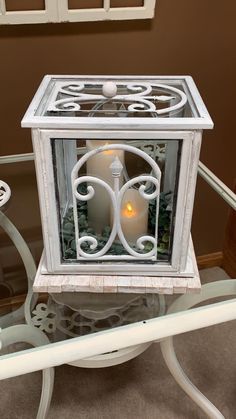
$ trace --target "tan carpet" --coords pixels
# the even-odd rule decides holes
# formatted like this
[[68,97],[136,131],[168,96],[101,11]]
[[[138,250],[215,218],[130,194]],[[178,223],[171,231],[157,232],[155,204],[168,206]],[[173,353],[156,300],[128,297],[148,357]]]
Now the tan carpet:
[[[165,365],[160,352],[159,344],[154,344],[150,349],[135,359],[119,366],[109,368],[92,370],[81,369],[69,366],[63,366],[56,368],[55,385],[51,407],[48,419],[134,419],[202,419],[206,417],[185,394],[177,385]],[[182,335],[175,338],[176,351],[179,359],[189,376],[204,394],[220,409],[227,419],[236,419],[236,363],[234,359],[236,351],[236,321],[201,330]],[[0,419],[33,419],[37,410],[39,398],[41,379],[41,373],[34,373],[0,382]],[[203,270],[201,274],[203,282],[227,278],[226,274],[217,267],[210,270]]]

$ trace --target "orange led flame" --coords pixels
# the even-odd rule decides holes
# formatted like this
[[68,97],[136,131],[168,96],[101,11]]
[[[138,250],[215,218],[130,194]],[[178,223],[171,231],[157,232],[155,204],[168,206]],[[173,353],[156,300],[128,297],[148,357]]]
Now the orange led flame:
[[135,216],[136,215],[136,211],[135,210],[130,202],[127,202],[124,209],[123,214],[124,216],[129,217],[130,217],[130,218]]
[[[104,154],[108,155],[113,154],[113,150],[108,150],[104,151]],[[109,145],[108,141],[107,143],[106,141],[105,146]]]
[[127,203],[126,207],[129,212],[132,212],[133,210],[131,203]]

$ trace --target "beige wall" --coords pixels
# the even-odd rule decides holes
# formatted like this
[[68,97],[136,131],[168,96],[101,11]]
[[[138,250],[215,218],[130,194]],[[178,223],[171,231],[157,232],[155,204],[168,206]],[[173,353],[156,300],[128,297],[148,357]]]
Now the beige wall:
[[[32,151],[29,130],[20,128],[20,121],[44,74],[148,74],[160,75],[171,74],[191,74],[196,82],[215,124],[214,131],[205,131],[201,158],[228,186],[232,187],[235,174],[236,141],[235,136],[235,112],[234,108],[235,96],[235,24],[236,6],[234,0],[222,1],[190,0],[157,0],[156,16],[153,21],[135,21],[37,25],[7,26],[0,27],[0,71],[1,89],[0,112],[1,126],[0,155],[28,152]],[[40,224],[33,164],[0,166],[0,177],[9,182],[13,189],[14,199],[8,213],[29,239],[38,236]],[[227,213],[227,207],[208,186],[199,180],[197,190],[193,224],[193,233],[197,254],[217,251],[221,249]]]

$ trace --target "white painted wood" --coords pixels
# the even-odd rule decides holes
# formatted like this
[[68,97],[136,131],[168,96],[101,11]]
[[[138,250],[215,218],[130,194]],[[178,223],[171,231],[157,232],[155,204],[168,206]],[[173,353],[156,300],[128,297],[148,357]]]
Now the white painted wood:
[[[58,246],[55,246],[55,243],[59,244],[59,240],[58,223],[55,213],[50,216],[50,208],[52,205],[52,200],[55,199],[55,190],[53,196],[49,194],[48,190],[54,188],[53,180],[54,180],[52,165],[49,168],[46,176],[45,161],[48,157],[52,163],[51,149],[49,141],[47,144],[47,152],[46,156],[42,150],[44,145],[40,137],[40,130],[32,130],[32,134],[33,148],[35,156],[39,156],[35,160],[36,173],[39,196],[40,209],[45,250],[47,255],[51,255],[52,259],[57,261],[60,256],[58,253]],[[47,263],[48,269],[52,269],[51,265],[51,258],[47,257]],[[47,181],[47,174],[50,177]],[[51,220],[49,224],[48,222],[49,218]]]
[[[181,167],[180,171],[178,193],[177,197],[176,218],[176,227],[174,232],[172,266],[174,266],[181,271],[185,269],[187,261],[187,251],[189,244],[189,237],[191,226],[192,215],[195,191],[197,174],[197,168],[199,160],[199,156],[201,143],[201,131],[194,131],[189,134],[189,141],[183,142],[181,160]],[[184,177],[187,181],[187,183],[183,182]]]
[[117,293],[156,293],[165,294],[199,292],[201,288],[201,284],[192,243],[190,240],[188,255],[188,262],[187,269],[192,272],[181,272],[172,276],[161,276],[158,272],[158,277],[137,275],[123,276],[117,274],[107,276],[103,273],[100,275],[81,275],[75,274],[65,275],[50,274],[43,268],[45,256],[43,254],[40,264],[38,268],[33,287],[35,292],[48,292],[52,293],[69,292],[89,292],[104,293],[108,292]]
[[175,220],[175,224],[173,238],[172,256],[171,263],[173,268],[177,271],[182,270],[183,272],[184,268],[180,262],[181,252],[182,248],[185,256],[185,265],[186,267],[187,255],[187,251],[189,244],[190,228],[188,237],[183,240],[183,230],[185,225],[186,219],[185,203],[190,199],[188,184],[189,171],[192,163],[191,158],[191,152],[193,144],[193,133],[186,131],[184,135],[180,136],[180,133],[176,133],[179,139],[182,139],[182,149],[180,161],[180,168],[178,186],[176,209]]
[[[207,128],[213,128],[213,122],[202,99],[198,89],[192,77],[190,76],[186,76],[185,80],[188,88],[191,93],[189,97],[189,101],[192,100],[196,108],[197,113],[198,113],[200,118],[207,118],[210,125],[211,126]],[[205,128],[207,127],[203,127],[201,128]]]
[[[213,128],[213,123],[208,113],[197,89],[191,77],[187,76],[108,76],[55,76],[45,76],[22,121],[22,127],[30,127],[60,129],[70,128],[71,129],[91,129],[91,123],[94,129],[124,129],[128,130],[133,129],[139,130],[166,129],[190,129]],[[91,82],[95,80],[99,83],[104,83],[108,80],[113,80],[136,83],[146,80],[157,83],[167,84],[171,86],[175,86],[177,81],[182,85],[182,89],[186,91],[189,103],[193,103],[196,109],[197,115],[193,117],[176,117],[165,118],[161,117],[155,118],[123,118],[105,118],[93,117],[91,122],[90,118],[86,117],[41,116],[47,103],[47,100],[51,100],[53,92],[50,87],[51,81],[56,79],[70,82],[81,81],[87,81]],[[48,96],[46,102],[41,100],[44,95]]]
[[45,10],[38,10],[27,11],[23,10],[15,11],[6,11],[6,4],[5,0],[0,0],[0,24],[25,24],[58,22],[76,22],[89,21],[110,20],[145,19],[150,19],[154,17],[154,15],[156,0],[144,0],[143,6],[137,7],[120,7],[114,8],[110,7],[110,0],[104,0],[104,5],[100,8],[76,9],[68,9],[68,0],[45,0]]
[[0,0],[0,15],[5,15],[6,11],[5,0]]
[[104,0],[103,7],[99,8],[77,9],[68,9],[68,0],[58,0],[59,16],[59,21],[79,22],[86,21],[114,20],[141,19],[150,19],[154,17],[154,15],[156,0],[144,0],[143,6],[129,7],[120,7],[112,8],[110,5],[110,0]]
[[103,279],[103,292],[106,293],[117,293],[118,291],[117,278],[118,277],[114,275],[112,276],[105,276]]
[[110,5],[110,0],[103,0],[103,8],[106,10],[104,11],[109,11]]
[[187,243],[189,239],[189,234],[191,227],[195,191],[197,178],[197,171],[199,159],[202,136],[201,131],[195,131],[193,137],[191,153],[189,169],[188,176],[188,181],[187,192],[185,196],[184,211],[185,211],[181,242],[180,243],[181,254],[180,267],[181,271],[186,265],[186,257],[187,253],[186,251],[187,247]]
[[[127,130],[132,129],[142,130],[144,129],[148,130],[159,129],[168,130],[166,129],[177,130],[210,129],[213,127],[211,123],[206,122],[206,120],[199,118],[191,119],[193,118],[155,118],[155,123],[153,123],[154,118],[146,118],[141,121],[138,121],[134,118],[112,118],[99,118],[93,117],[93,123],[94,129],[109,129],[118,130],[122,128]],[[24,122],[27,120],[23,120],[22,127],[27,127],[47,129],[60,129],[61,125],[61,117],[45,117],[35,116],[31,122]],[[91,124],[86,117],[82,117],[78,118],[74,117],[67,117],[66,123],[69,124],[71,129],[76,129],[87,130],[91,129]],[[67,124],[66,128],[70,127]]]
[[24,24],[41,23],[58,22],[58,7],[57,0],[45,0],[45,10],[30,10],[26,11],[22,10],[16,11],[6,11],[5,0],[0,0],[0,24]]

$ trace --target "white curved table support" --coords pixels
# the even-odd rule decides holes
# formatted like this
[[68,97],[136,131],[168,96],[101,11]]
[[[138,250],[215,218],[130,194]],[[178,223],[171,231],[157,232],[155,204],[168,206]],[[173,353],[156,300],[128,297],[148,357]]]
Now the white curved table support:
[[[168,337],[160,342],[163,357],[169,370],[179,385],[194,402],[207,414],[209,418],[216,419],[223,419],[224,417],[218,409],[201,393],[189,379],[181,367],[176,356],[173,343],[173,337]],[[207,300],[213,298],[229,296],[236,294],[236,280],[229,279],[204,285],[200,294],[198,295],[185,295],[178,298],[171,306],[168,311],[168,314],[174,313],[191,308],[199,303]]]
[[[0,349],[8,346],[15,343],[22,342],[27,343],[35,347],[44,345],[49,343],[48,338],[40,330],[28,325],[16,325],[2,330],[0,333]],[[54,368],[49,368],[42,371],[42,388],[40,402],[37,415],[37,419],[46,419],[48,412],[50,406],[53,388],[54,382]]]
[[34,260],[30,251],[25,241],[17,229],[14,225],[2,211],[0,211],[0,225],[6,233],[10,238],[17,249],[20,255],[24,265],[26,271],[28,282],[28,291],[26,299],[24,305],[23,305],[12,313],[8,313],[0,318],[0,327],[4,328],[10,326],[16,321],[25,319],[28,324],[32,324],[30,312],[32,308],[35,304],[37,300],[37,294],[33,294],[32,288],[32,284],[36,274],[36,266]]
[[[36,272],[36,266],[31,253],[26,243],[21,235],[14,225],[2,211],[0,211],[0,225],[6,233],[11,239],[14,245],[17,249],[22,259],[26,271],[28,283],[28,293],[24,304],[19,308],[11,313],[5,315],[0,318],[0,326],[3,330],[0,329],[0,349],[15,343],[22,342],[28,343],[35,347],[44,345],[49,343],[49,341],[45,334],[33,327],[31,319],[31,310],[35,305],[37,301],[37,294],[33,294],[32,285]],[[54,368],[49,368],[42,370],[42,386],[40,402],[37,415],[37,419],[46,419],[50,405],[54,383]],[[9,199],[11,194],[9,186],[4,182],[0,181],[1,190],[0,201],[0,207],[3,207]],[[27,320],[28,325],[21,325],[11,326],[15,321]]]
[[[3,356],[1,360],[2,366],[2,378],[20,375],[20,374],[43,369],[43,383],[41,399],[37,419],[45,419],[50,403],[53,385],[54,372],[51,366],[80,360],[85,358],[83,347],[87,357],[99,355],[108,350],[112,351],[120,347],[114,345],[109,337],[115,333],[117,337],[124,334],[125,347],[129,346],[162,339],[161,348],[164,359],[171,373],[182,388],[211,419],[223,419],[224,417],[221,413],[190,381],[182,369],[176,357],[173,345],[173,337],[166,337],[168,333],[173,335],[229,320],[235,318],[233,313],[236,302],[234,299],[230,304],[222,303],[214,307],[207,306],[191,313],[179,315],[179,321],[184,320],[181,325],[172,318],[162,318],[149,320],[145,322],[107,331],[102,333],[97,333],[93,336],[77,338],[61,343],[51,344],[46,347],[38,349],[39,353],[25,351],[24,355],[16,354],[10,359]],[[208,284],[202,287],[201,295],[185,295],[177,299],[170,308],[169,313],[175,313],[182,310],[186,310],[207,299],[221,296],[236,295],[236,279]],[[25,312],[27,321],[31,325],[30,312],[30,301],[32,297],[32,281],[36,271],[33,259],[25,242],[14,226],[0,210],[0,224],[10,237],[20,253],[26,268],[29,288]],[[43,333],[30,326],[21,325],[8,328],[0,333],[0,341],[5,345],[21,340],[37,345],[43,345],[37,339],[47,339]],[[222,191],[222,195],[231,207],[235,208],[235,194],[231,193],[229,197],[225,195],[225,185],[220,184],[218,192]],[[205,180],[212,186],[210,179],[211,171],[204,175]],[[2,323],[6,326],[10,322],[10,318],[4,316]],[[23,308],[22,307],[14,313],[23,317]],[[204,315],[204,322],[201,315],[201,310]],[[93,344],[94,339],[99,347]],[[206,311],[211,318],[205,316]],[[216,183],[216,178],[211,182]],[[137,332],[131,334],[131,330]],[[54,356],[50,356],[52,351]]]
[[206,305],[196,308],[151,319],[114,328],[103,331],[52,343],[38,348],[29,349],[9,355],[2,355],[0,359],[0,379],[3,379],[64,364],[99,355],[105,353],[153,341],[165,339],[168,337],[222,323],[236,319],[236,297],[227,301]]

